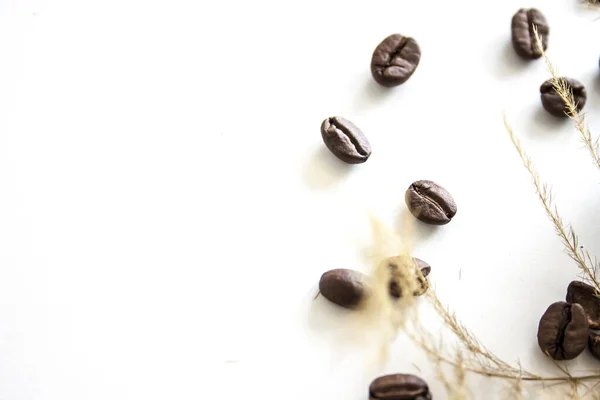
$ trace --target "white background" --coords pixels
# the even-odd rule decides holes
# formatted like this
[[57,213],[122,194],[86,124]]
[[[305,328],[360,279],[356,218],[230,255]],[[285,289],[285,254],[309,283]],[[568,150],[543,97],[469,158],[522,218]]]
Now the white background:
[[[599,11],[586,10],[574,1],[340,1],[48,0],[0,0],[0,400],[193,399],[228,398],[363,400],[370,380],[385,372],[415,372],[430,382],[436,400],[447,398],[426,358],[403,338],[392,347],[389,363],[365,369],[366,347],[341,341],[347,317],[321,298],[312,302],[321,273],[335,267],[366,269],[361,253],[368,213],[373,212],[393,230],[405,211],[404,192],[413,180],[432,179],[447,187],[458,203],[457,217],[445,227],[417,226],[413,254],[432,264],[431,279],[441,297],[491,350],[510,362],[520,359],[525,367],[539,373],[556,374],[536,345],[538,319],[550,303],[564,299],[568,283],[578,275],[541,207],[530,180],[502,125],[503,110],[546,181],[552,184],[563,219],[573,223],[583,245],[600,256],[600,177],[571,123],[550,117],[541,107],[538,88],[548,76],[543,61],[521,62],[510,46],[510,18],[521,7],[540,7],[551,25],[548,54],[562,73],[580,80],[588,89],[587,117],[593,133],[600,134]],[[421,63],[408,83],[390,90],[376,85],[368,68],[373,48],[391,32],[414,36],[422,48]],[[374,150],[366,164],[349,166],[337,161],[324,147],[318,130],[323,119],[341,114],[363,129]],[[487,380],[475,380],[473,393],[491,398],[496,388]],[[569,366],[575,370],[600,365],[586,353]]]

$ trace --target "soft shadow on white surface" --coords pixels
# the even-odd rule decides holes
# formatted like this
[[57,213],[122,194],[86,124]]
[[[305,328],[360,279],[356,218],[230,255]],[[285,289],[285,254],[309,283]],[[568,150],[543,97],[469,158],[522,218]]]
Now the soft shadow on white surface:
[[[530,358],[530,365],[526,365],[526,369],[533,371],[543,376],[560,376],[561,373],[551,360],[548,359],[542,352],[539,347],[535,335],[532,339],[532,344]],[[587,347],[579,356],[577,356],[574,360],[562,361],[558,364],[563,368],[567,368],[571,374],[575,376],[588,374],[592,371],[597,370],[598,362],[591,353]]]
[[364,81],[356,95],[354,110],[355,113],[359,114],[366,111],[370,108],[380,106],[382,102],[389,98],[393,94],[401,91],[401,87],[388,88],[378,84],[370,75],[369,78]]
[[[592,87],[590,88],[595,94],[596,95],[600,95],[600,73],[597,74],[597,75],[590,86]],[[588,95],[590,94],[588,90]]]
[[307,308],[308,313],[307,318],[307,324],[309,329],[313,331],[314,335],[327,342],[334,355],[331,362],[341,362],[345,355],[353,351],[362,351],[372,338],[372,330],[366,321],[370,318],[359,310],[349,310],[332,303],[320,294],[315,298],[316,293],[318,293],[318,284],[315,287],[307,298],[310,303]]
[[303,178],[306,185],[315,190],[324,190],[332,187],[339,183],[349,173],[352,166],[337,159],[324,145],[316,151],[305,166],[303,174]]
[[534,110],[529,122],[527,133],[530,137],[540,138],[541,139],[554,137],[557,132],[563,128],[567,124],[571,123],[569,118],[562,118],[551,115],[544,109],[540,103],[539,107]]
[[531,63],[519,57],[516,53],[509,38],[502,44],[500,52],[496,52],[498,59],[495,65],[494,73],[500,78],[503,78],[521,73],[530,66]]
[[308,325],[313,331],[323,338],[328,337],[332,339],[339,339],[344,333],[344,328],[354,320],[356,320],[356,312],[338,306],[330,302],[318,291],[318,287],[315,287],[311,294],[314,292],[314,296],[311,296],[308,317]]
[[[441,226],[427,224],[416,219],[405,205],[404,208],[399,214],[396,220],[396,231],[401,237],[410,239],[413,244],[422,243],[435,236]],[[407,219],[411,219],[409,227],[407,225]]]

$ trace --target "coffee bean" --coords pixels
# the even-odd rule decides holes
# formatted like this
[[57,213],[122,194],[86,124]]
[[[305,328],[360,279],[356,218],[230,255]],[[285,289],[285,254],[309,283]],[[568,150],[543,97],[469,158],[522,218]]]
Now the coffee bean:
[[373,53],[371,63],[371,72],[376,82],[387,87],[392,87],[400,85],[406,82],[412,75],[415,71],[420,61],[421,51],[419,46],[415,39],[398,34],[392,34],[383,40],[376,48]]
[[[568,117],[569,110],[563,98],[557,93],[555,88],[553,85],[553,80],[549,79],[542,84],[540,88],[541,98],[542,104],[545,110],[551,114],[558,117]],[[572,78],[560,77],[559,79],[562,85],[572,92],[575,103],[575,111],[578,112],[585,107],[587,99],[587,91],[582,83]]]
[[432,396],[427,383],[419,377],[411,374],[391,374],[376,378],[370,385],[369,390],[369,400],[431,400]]
[[[401,280],[405,279],[404,272],[400,267],[401,263],[405,262],[404,258],[400,257],[390,257],[385,260],[390,272],[389,292],[392,297],[398,298],[402,297]],[[432,269],[426,262],[417,258],[413,258],[415,268],[416,266],[415,274],[417,281],[417,287],[413,293],[413,296],[419,296],[425,293],[428,289],[429,285],[426,279]]]
[[590,327],[590,329],[600,329],[600,298],[593,287],[583,282],[577,281],[572,281],[569,285],[567,290],[566,301],[570,303],[576,303],[582,306],[586,313]]
[[547,50],[548,42],[549,26],[543,14],[535,8],[527,9],[522,8],[513,16],[511,25],[512,41],[513,47],[518,55],[523,58],[529,60],[539,59],[542,55],[537,42],[533,28],[534,24],[537,27],[538,33],[541,39],[543,50]]
[[371,154],[370,144],[362,131],[351,122],[343,117],[335,116],[326,119],[322,122],[321,129],[322,139],[327,147],[336,157],[345,162],[351,164],[365,163]]
[[539,346],[542,351],[548,353],[550,357],[556,360],[571,360],[578,356],[585,348],[588,341],[588,336],[589,324],[583,307],[578,304],[571,304],[561,301],[550,305],[543,315],[539,323],[537,337]]
[[319,286],[319,290],[322,295],[330,301],[342,307],[352,309],[358,307],[366,298],[370,292],[370,287],[367,276],[358,271],[347,269],[333,269],[323,274],[320,279]]
[[592,355],[598,359],[600,359],[600,333],[594,332],[595,331],[590,331],[588,337],[588,345],[589,349],[592,354]]
[[417,266],[421,272],[424,277],[427,277],[431,271],[431,266],[427,263],[424,261],[420,259],[415,257],[416,258],[412,258],[415,260]]
[[413,183],[406,192],[405,197],[405,201],[411,213],[419,220],[426,223],[436,225],[443,225],[449,223],[455,215],[457,211],[457,206],[452,197],[447,190],[434,182],[426,180],[421,180]]

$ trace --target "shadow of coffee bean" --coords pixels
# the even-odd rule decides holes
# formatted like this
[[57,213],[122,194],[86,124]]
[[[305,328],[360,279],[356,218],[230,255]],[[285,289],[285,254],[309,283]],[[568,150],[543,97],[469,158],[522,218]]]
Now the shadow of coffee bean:
[[340,182],[349,172],[352,166],[343,162],[335,157],[324,144],[314,154],[310,160],[305,166],[303,174],[303,178],[306,185],[315,190],[323,190],[334,186]]
[[420,221],[416,221],[415,226],[415,236],[420,240],[424,240],[429,238],[436,234],[440,230],[440,226],[433,225],[425,223]]
[[540,102],[539,107],[534,112],[533,116],[530,121],[530,125],[528,131],[532,137],[548,137],[552,133],[563,128],[567,124],[571,121],[568,117],[562,118],[554,116],[547,112],[543,107]]
[[[498,53],[495,49],[495,53],[500,55],[493,59],[497,61],[494,62],[494,69],[495,75],[502,78],[517,74],[522,72],[531,65],[531,62],[521,58],[517,55],[509,38],[502,46],[502,51]],[[498,48],[494,47],[492,48],[496,49]]]
[[[436,234],[439,230],[440,226],[425,223],[417,219],[408,209],[404,203],[402,205],[403,208],[400,212],[396,221],[396,232],[403,238],[410,238],[410,240],[413,244],[415,246],[427,240]],[[408,221],[408,224],[406,219],[413,219]]]
[[389,98],[392,94],[400,92],[400,88],[388,88],[378,84],[370,75],[365,81],[361,88],[356,95],[356,101],[354,111],[355,114],[360,114],[373,107],[379,107],[383,101]]
[[342,362],[346,355],[361,351],[367,346],[373,338],[373,331],[371,317],[363,310],[356,310],[346,309],[331,302],[321,295],[315,298],[315,295],[318,291],[318,283],[306,297],[308,303],[306,309],[307,327],[314,337],[325,343],[329,349],[332,363]]
[[593,80],[593,84],[592,86],[595,92],[600,95],[600,73],[597,73],[596,77]]

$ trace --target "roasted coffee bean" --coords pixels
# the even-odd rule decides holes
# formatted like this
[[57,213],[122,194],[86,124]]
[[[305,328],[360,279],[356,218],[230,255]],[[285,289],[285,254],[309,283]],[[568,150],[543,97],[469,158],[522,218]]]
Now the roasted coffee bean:
[[391,374],[376,378],[370,385],[369,390],[369,400],[431,400],[432,396],[427,383],[419,377],[411,374]]
[[370,144],[362,131],[351,122],[342,117],[335,116],[326,119],[322,122],[321,129],[322,139],[327,147],[336,157],[345,162],[351,164],[365,163],[371,154]]
[[415,71],[420,61],[421,51],[419,46],[415,39],[398,34],[392,34],[383,40],[376,48],[372,56],[371,65],[371,72],[376,82],[387,87],[392,87],[400,85],[406,82],[412,75]]
[[539,47],[534,33],[533,26],[536,25],[542,44],[543,50],[547,50],[548,42],[549,26],[543,14],[535,8],[529,9],[521,9],[513,16],[511,25],[512,43],[513,47],[518,55],[523,58],[529,60],[537,59],[541,57],[542,53]]
[[[566,103],[558,93],[553,85],[553,80],[549,79],[542,84],[540,88],[541,98],[542,104],[545,110],[551,114],[558,117],[568,117],[569,110]],[[575,111],[578,112],[584,108],[587,100],[587,91],[582,83],[572,78],[560,77],[560,84],[568,90],[572,92],[573,98],[575,102]]]
[[447,190],[434,182],[426,180],[421,180],[413,183],[406,192],[405,199],[407,205],[411,213],[419,220],[426,223],[436,225],[443,225],[449,223],[458,210],[454,200]]
[[[389,292],[392,297],[398,298],[402,297],[401,280],[405,280],[403,270],[398,267],[405,261],[402,257],[390,257],[385,260],[389,269],[390,275]],[[413,258],[414,264],[417,269],[415,272],[415,276],[417,280],[417,288],[413,291],[413,296],[419,296],[425,293],[429,286],[426,278],[429,274],[431,270],[431,266],[424,261],[417,258]]]
[[594,332],[595,331],[590,331],[588,337],[588,345],[589,349],[592,354],[592,355],[598,359],[600,359],[600,333]]
[[330,301],[342,307],[352,309],[358,307],[366,298],[370,292],[370,287],[368,281],[367,276],[358,271],[347,269],[333,269],[323,274],[320,279],[319,286],[319,290],[322,295]]
[[539,323],[537,336],[539,348],[544,352],[547,352],[549,356],[556,360],[570,360],[575,358],[585,349],[588,339],[589,324],[583,307],[578,304],[571,304],[561,301],[550,305],[543,315]]
[[586,313],[590,327],[590,329],[600,329],[600,300],[599,295],[592,286],[580,281],[572,281],[569,285],[567,290],[566,301],[570,303],[576,303],[582,306]]

